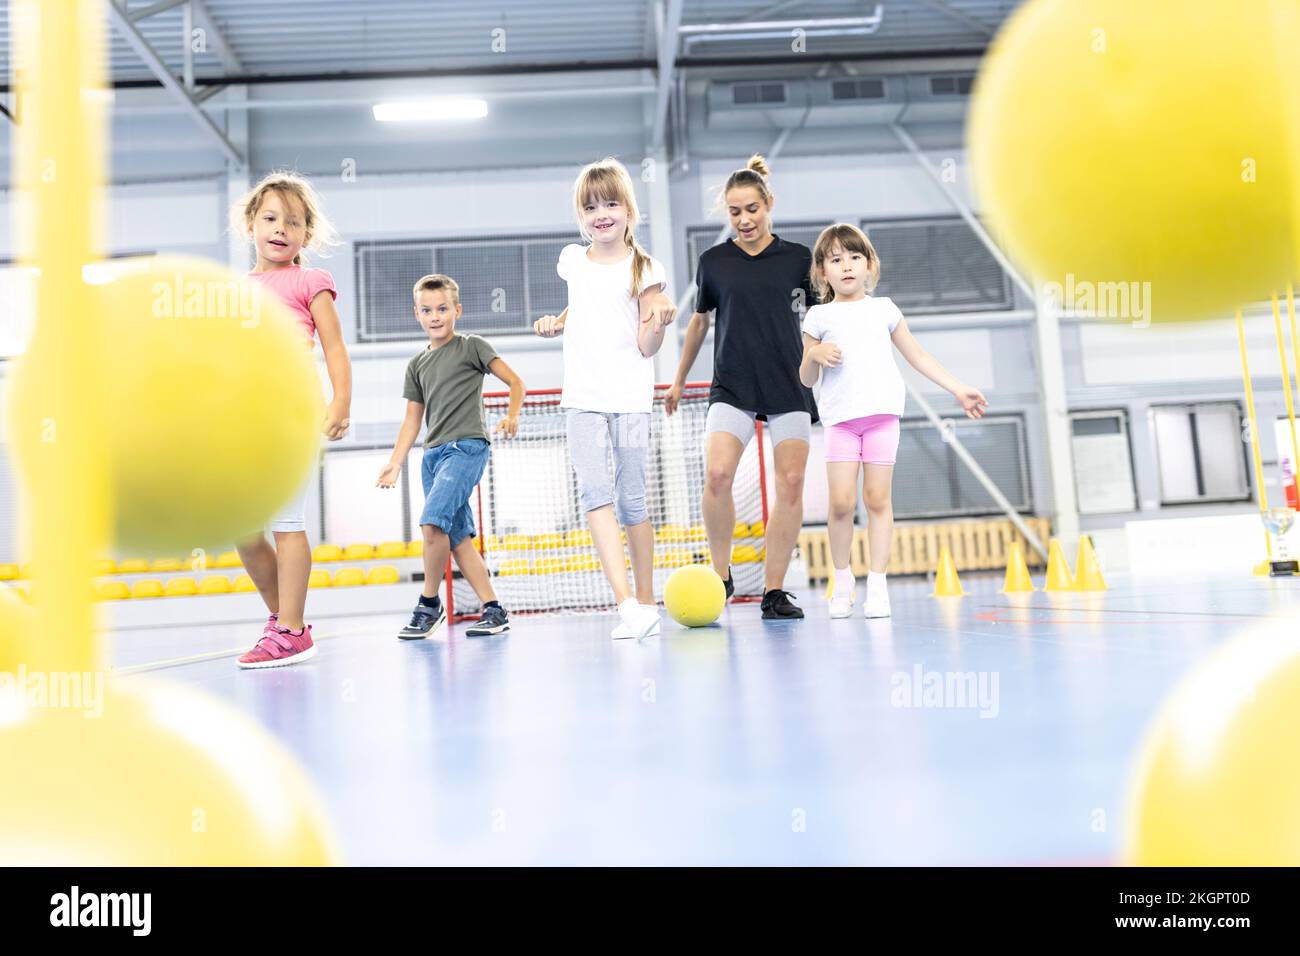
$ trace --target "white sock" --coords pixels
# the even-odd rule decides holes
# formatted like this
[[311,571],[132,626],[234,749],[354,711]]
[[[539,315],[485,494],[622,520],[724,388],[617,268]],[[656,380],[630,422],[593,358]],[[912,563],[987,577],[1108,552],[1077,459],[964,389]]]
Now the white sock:
[[878,589],[883,592],[886,587],[886,578],[887,576],[885,572],[869,572],[867,580],[867,586],[869,591],[874,591]]
[[855,580],[850,568],[841,569],[837,568],[834,571],[834,578],[833,597],[841,599],[852,599],[855,587]]

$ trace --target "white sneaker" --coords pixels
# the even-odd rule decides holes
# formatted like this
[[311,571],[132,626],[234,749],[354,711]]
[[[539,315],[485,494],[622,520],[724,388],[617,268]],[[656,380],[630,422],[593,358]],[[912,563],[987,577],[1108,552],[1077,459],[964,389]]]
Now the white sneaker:
[[850,617],[852,613],[853,600],[851,595],[846,597],[837,596],[832,597],[829,601],[829,616],[833,619],[841,619]]
[[890,603],[887,590],[883,587],[873,588],[869,587],[863,609],[863,614],[866,619],[879,618],[887,618],[891,616]]
[[635,598],[628,598],[617,607],[621,622],[611,633],[611,639],[643,638],[660,635],[660,617],[657,605],[640,605]]

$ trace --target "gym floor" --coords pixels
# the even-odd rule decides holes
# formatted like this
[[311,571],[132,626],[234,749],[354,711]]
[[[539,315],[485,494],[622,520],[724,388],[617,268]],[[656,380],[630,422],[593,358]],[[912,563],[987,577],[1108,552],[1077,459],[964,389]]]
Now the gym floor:
[[[1001,595],[1001,577],[965,575],[963,599],[931,599],[925,580],[892,580],[892,621],[829,620],[820,593],[801,592],[804,622],[763,623],[757,604],[732,604],[716,627],[689,631],[664,618],[663,634],[643,642],[610,640],[614,615],[516,616],[511,631],[493,638],[466,638],[461,623],[424,642],[397,641],[416,593],[410,584],[363,589],[380,607],[313,618],[319,649],[316,659],[298,666],[249,672],[236,669],[232,658],[254,642],[262,621],[254,595],[131,601],[133,620],[110,620],[109,656],[128,681],[148,673],[212,691],[263,722],[296,753],[322,792],[348,864],[1106,864],[1116,859],[1123,840],[1127,776],[1146,725],[1179,676],[1212,646],[1261,618],[1297,607],[1295,584],[1245,576],[1237,580],[1113,579],[1109,592]],[[189,610],[189,621],[212,620],[212,601],[221,601],[223,623],[145,623],[142,605]]]

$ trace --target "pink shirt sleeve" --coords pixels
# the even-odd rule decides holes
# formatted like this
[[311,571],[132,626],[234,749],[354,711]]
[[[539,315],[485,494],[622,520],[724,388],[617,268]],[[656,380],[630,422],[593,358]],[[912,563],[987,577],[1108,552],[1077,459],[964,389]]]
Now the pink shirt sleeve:
[[316,325],[310,309],[311,302],[321,291],[328,291],[333,299],[337,300],[337,293],[332,275],[329,271],[318,268],[302,268],[298,275],[299,282],[296,296],[301,304],[299,311],[300,319],[308,335],[314,339],[316,334]]

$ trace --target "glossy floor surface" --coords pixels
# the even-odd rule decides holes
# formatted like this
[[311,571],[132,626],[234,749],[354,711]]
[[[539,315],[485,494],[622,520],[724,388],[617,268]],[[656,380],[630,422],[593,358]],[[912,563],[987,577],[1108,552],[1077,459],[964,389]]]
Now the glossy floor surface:
[[322,793],[349,864],[962,864],[1107,863],[1121,848],[1129,770],[1145,726],[1172,685],[1193,662],[1236,631],[1299,605],[1300,582],[1249,578],[1194,582],[1117,579],[1105,594],[1001,595],[999,579],[965,576],[966,598],[933,600],[924,580],[891,581],[892,620],[829,620],[820,594],[799,594],[808,616],[803,622],[763,622],[757,604],[732,605],[716,627],[686,631],[665,618],[661,637],[612,641],[613,615],[517,616],[502,637],[468,638],[461,623],[426,641],[397,641],[415,594],[410,585],[360,589],[382,606],[352,613],[337,593],[329,616],[313,617],[320,653],[299,666],[252,672],[237,670],[232,659],[257,638],[256,605],[173,598],[151,602],[171,616],[184,607],[188,623],[151,624],[138,606],[110,632],[113,666],[126,675],[153,673],[216,693],[263,722],[296,753]]

